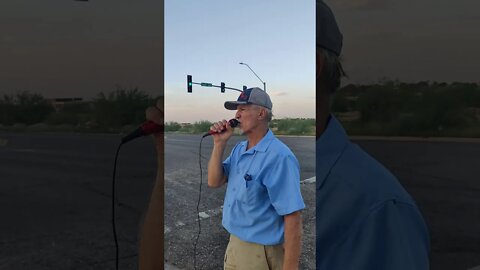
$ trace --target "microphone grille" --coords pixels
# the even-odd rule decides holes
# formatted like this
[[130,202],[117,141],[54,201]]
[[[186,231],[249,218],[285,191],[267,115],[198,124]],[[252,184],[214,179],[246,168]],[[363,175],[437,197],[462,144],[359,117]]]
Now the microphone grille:
[[234,128],[237,127],[240,122],[236,119],[232,119],[230,120],[229,121],[229,125]]

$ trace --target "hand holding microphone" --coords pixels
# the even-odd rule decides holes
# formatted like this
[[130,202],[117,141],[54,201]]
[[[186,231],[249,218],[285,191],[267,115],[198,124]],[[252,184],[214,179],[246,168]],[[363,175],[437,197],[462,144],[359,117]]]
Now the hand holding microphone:
[[163,102],[159,99],[156,106],[152,106],[146,109],[146,117],[147,121],[143,123],[140,127],[128,134],[122,138],[121,143],[124,144],[139,137],[148,135],[153,134],[158,134],[163,138],[163,134],[160,134],[163,131],[163,112],[160,108]]
[[215,136],[213,137],[218,138],[226,141],[230,138],[233,133],[233,128],[238,126],[241,123],[236,119],[230,119],[228,122],[225,120],[215,123],[212,125],[209,132],[203,135],[203,137],[209,136],[212,135],[222,135],[220,136]]

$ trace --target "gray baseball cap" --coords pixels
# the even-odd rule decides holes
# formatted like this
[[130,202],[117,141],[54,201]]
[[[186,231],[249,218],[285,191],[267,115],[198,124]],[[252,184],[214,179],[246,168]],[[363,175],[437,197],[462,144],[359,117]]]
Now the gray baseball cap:
[[343,40],[343,36],[339,29],[333,13],[329,7],[321,0],[316,0],[316,45],[320,47],[324,48],[335,53],[338,57],[341,53],[342,46]]
[[238,105],[245,104],[253,104],[261,106],[272,110],[273,105],[269,96],[265,91],[257,87],[249,88],[243,91],[242,92],[236,101],[227,101],[224,103],[224,107],[229,110],[236,110]]

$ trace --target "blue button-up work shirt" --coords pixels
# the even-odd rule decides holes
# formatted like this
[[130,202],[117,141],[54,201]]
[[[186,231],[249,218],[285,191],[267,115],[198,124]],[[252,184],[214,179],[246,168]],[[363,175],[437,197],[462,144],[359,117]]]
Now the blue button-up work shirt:
[[356,145],[349,141],[343,128],[335,118],[331,116],[326,130],[316,142],[316,172],[317,176],[316,207],[316,261],[317,269],[368,270],[376,269],[401,270],[429,269],[429,234],[425,223],[414,201],[390,172]]
[[229,178],[224,202],[222,223],[226,230],[244,241],[267,245],[273,245],[283,243],[284,239],[284,225],[283,216],[305,208],[300,189],[299,163],[290,149],[274,136],[270,129],[258,144],[246,151],[248,141],[239,142],[233,149],[230,156],[223,163],[224,173]]

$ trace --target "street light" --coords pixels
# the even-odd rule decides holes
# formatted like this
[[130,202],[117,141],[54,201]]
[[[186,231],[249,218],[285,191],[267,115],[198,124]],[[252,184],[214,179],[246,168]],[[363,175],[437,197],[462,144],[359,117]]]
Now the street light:
[[245,65],[254,73],[254,75],[263,83],[264,87],[264,91],[266,92],[266,84],[253,70],[248,64],[241,62],[238,64]]

